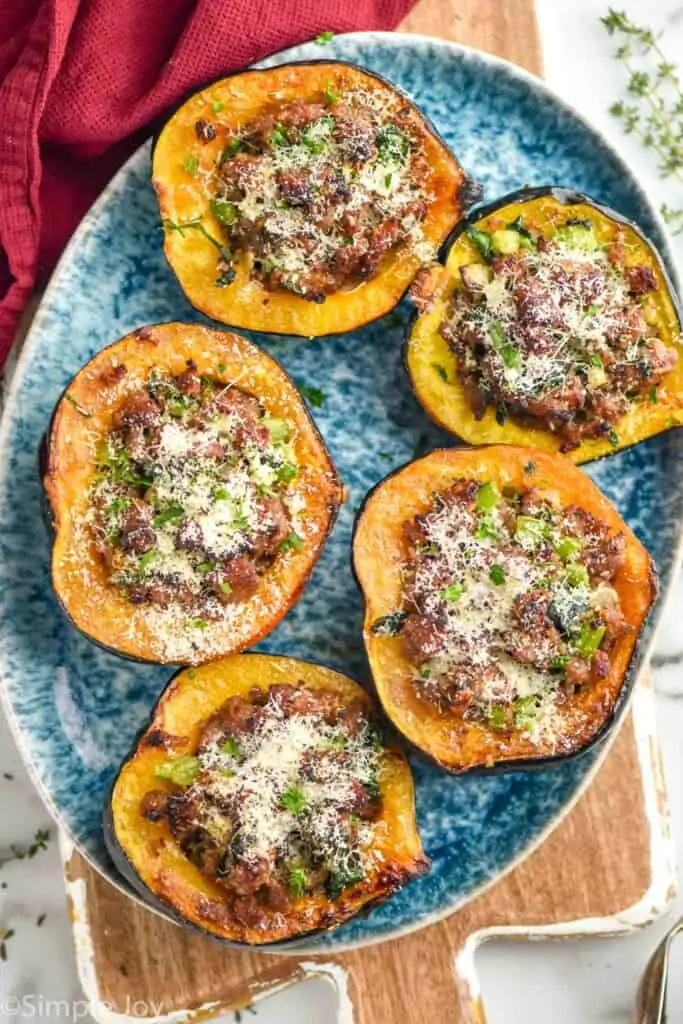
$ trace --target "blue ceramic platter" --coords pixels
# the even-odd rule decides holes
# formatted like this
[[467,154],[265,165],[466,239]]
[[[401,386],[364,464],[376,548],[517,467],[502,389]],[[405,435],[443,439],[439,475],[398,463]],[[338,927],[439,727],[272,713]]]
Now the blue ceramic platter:
[[[50,591],[48,538],[41,520],[36,450],[54,404],[67,381],[97,350],[142,324],[171,320],[206,321],[189,306],[164,260],[157,208],[150,182],[150,146],[145,144],[120,172],[85,219],[57,269],[25,345],[4,421],[0,459],[0,659],[6,708],[35,781],[56,818],[99,870],[118,885],[101,838],[100,819],[103,800],[117,770],[170,674],[169,669],[129,664],[96,648],[69,626]],[[411,36],[363,34],[339,37],[323,49],[310,43],[268,61],[335,58],[356,62],[402,86],[433,121],[469,173],[484,184],[486,200],[526,184],[557,184],[587,192],[639,222],[668,258],[668,247],[646,198],[624,164],[594,130],[532,78],[502,61],[446,43]],[[301,601],[259,649],[316,660],[367,682],[368,670],[361,641],[362,602],[350,569],[349,548],[353,518],[367,491],[391,470],[433,447],[453,442],[430,424],[413,399],[399,357],[408,308],[404,307],[352,335],[314,341],[256,335],[256,340],[280,360],[298,383],[323,388],[327,401],[313,413],[349,490],[349,500]],[[315,948],[382,939],[445,914],[527,852],[566,810],[592,770],[595,752],[569,763],[535,772],[459,779],[447,776],[416,757],[417,811],[424,845],[433,862],[432,872],[369,915],[311,943]],[[657,560],[664,590],[674,570],[683,498],[683,431],[672,431],[587,468]],[[654,613],[641,654],[654,628]]]

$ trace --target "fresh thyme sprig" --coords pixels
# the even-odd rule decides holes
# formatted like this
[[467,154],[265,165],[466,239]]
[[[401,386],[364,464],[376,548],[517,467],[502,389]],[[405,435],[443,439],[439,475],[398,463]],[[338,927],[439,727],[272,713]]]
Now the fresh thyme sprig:
[[[627,89],[632,102],[621,100],[610,106],[610,113],[621,122],[624,131],[637,137],[645,147],[654,151],[659,159],[658,171],[664,179],[674,179],[683,185],[683,92],[676,66],[668,60],[652,30],[634,23],[625,13],[609,8],[607,14],[600,19],[608,34],[623,38],[614,55],[624,66],[629,76]],[[683,234],[683,208],[673,208],[663,203],[660,208],[663,217],[675,234]],[[637,66],[633,61],[648,59],[647,70]]]

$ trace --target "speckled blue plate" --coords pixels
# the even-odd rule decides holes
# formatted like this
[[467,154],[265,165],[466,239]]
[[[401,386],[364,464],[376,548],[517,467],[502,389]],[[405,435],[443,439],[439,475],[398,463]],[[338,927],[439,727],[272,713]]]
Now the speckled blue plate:
[[[119,765],[169,676],[168,669],[130,664],[100,651],[67,624],[50,590],[48,539],[41,521],[36,449],[55,402],[68,380],[97,350],[142,324],[168,320],[204,321],[188,304],[163,258],[157,208],[150,182],[150,147],[145,144],[121,170],[80,226],[52,279],[25,346],[2,427],[0,459],[0,658],[6,707],[25,758],[51,811],[96,868],[119,886],[103,845],[100,828],[102,801]],[[668,258],[659,222],[627,167],[595,131],[531,77],[504,62],[458,46],[413,36],[363,34],[338,37],[323,50],[309,43],[267,61],[338,58],[356,62],[402,86],[435,123],[469,173],[484,184],[487,199],[527,184],[562,184],[588,193],[637,220]],[[325,340],[256,337],[300,383],[322,388],[328,398],[314,414],[351,495],[301,601],[259,649],[317,660],[367,682],[368,671],[361,641],[362,602],[350,571],[349,546],[353,517],[368,489],[395,467],[451,439],[435,430],[413,400],[400,362],[400,347],[408,310],[404,307],[356,333]],[[369,915],[311,943],[315,948],[387,938],[448,913],[481,886],[497,877],[554,826],[591,773],[595,753],[569,763],[533,773],[459,779],[447,776],[415,757],[419,826],[433,871]],[[673,575],[683,502],[683,431],[672,431],[589,467],[589,471],[656,558],[664,590]],[[652,634],[656,612],[640,648],[642,658]]]

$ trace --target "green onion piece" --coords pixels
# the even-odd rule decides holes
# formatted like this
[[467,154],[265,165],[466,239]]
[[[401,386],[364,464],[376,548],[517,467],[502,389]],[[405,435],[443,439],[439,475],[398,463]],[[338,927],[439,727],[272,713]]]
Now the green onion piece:
[[219,163],[221,164],[225,162],[242,150],[242,141],[238,138],[232,138],[227,143],[222,152]]
[[156,551],[153,547],[153,549],[143,554],[138,563],[138,568],[140,575],[144,576],[149,565],[156,555]]
[[324,87],[324,95],[326,102],[332,105],[338,103],[340,98],[338,94],[334,89],[331,80],[326,80]]
[[504,730],[508,728],[508,720],[505,707],[502,705],[492,705],[486,712],[486,717],[489,725],[496,730]]
[[332,31],[323,31],[316,36],[314,41],[318,45],[325,45],[329,43],[334,37],[335,33]]
[[536,548],[548,535],[549,531],[549,524],[543,520],[533,517],[521,515],[517,517],[515,528],[515,537],[522,547]]
[[218,363],[216,367],[216,372],[219,374],[223,374],[226,372],[227,368],[225,364],[223,363]]
[[212,109],[214,113],[220,113],[224,108],[224,103],[221,101],[214,101],[212,104]]
[[283,539],[279,546],[279,551],[286,552],[292,550],[301,551],[304,545],[301,537],[293,530],[288,536]]
[[566,573],[567,581],[570,586],[583,586],[588,587],[590,582],[588,570],[585,565],[573,563],[566,566]]
[[593,656],[599,648],[606,631],[606,626],[593,627],[584,623],[579,633],[572,641],[572,647],[582,658],[589,658]]
[[222,753],[234,757],[238,757],[241,752],[241,747],[239,742],[233,738],[228,738],[223,744],[221,748]]
[[211,572],[215,568],[214,563],[207,561],[197,565],[197,571],[200,573],[205,575]]
[[169,523],[175,523],[184,517],[184,510],[182,505],[177,501],[172,501],[161,508],[155,516],[153,521],[155,526],[160,527]]
[[302,790],[296,787],[291,787],[283,793],[280,802],[280,806],[285,810],[297,815],[301,813],[306,808],[306,797]]
[[532,727],[536,720],[537,705],[535,696],[531,695],[529,696],[516,698],[513,703],[514,713],[514,723],[517,728],[528,728]]
[[563,669],[571,661],[571,657],[568,655],[559,655],[554,658],[550,666],[555,669]]
[[464,592],[464,588],[462,584],[457,582],[454,582],[440,591],[441,595],[447,602],[452,603],[458,601]]
[[278,468],[276,472],[278,482],[283,483],[288,483],[295,479],[298,474],[298,470],[296,466],[290,463],[283,463],[283,465]]
[[285,128],[281,125],[276,125],[271,132],[269,138],[269,142],[272,147],[276,148],[290,146],[291,144],[289,137]]
[[490,539],[497,540],[499,536],[498,528],[489,512],[484,512],[479,516],[477,526],[474,534],[475,538],[479,540]]
[[617,447],[619,443],[619,437],[616,431],[612,429],[608,435],[608,439],[610,443],[613,447]]
[[474,244],[479,251],[482,257],[487,261],[491,260],[493,253],[493,249],[491,233],[487,231],[470,226],[466,233],[468,237]]
[[210,199],[210,210],[219,222],[225,225],[230,225],[239,217],[239,211],[236,205],[221,199]]
[[448,375],[446,370],[444,366],[438,363],[432,362],[431,365],[432,367],[438,375],[444,382],[448,382]]
[[496,507],[500,500],[501,495],[495,483],[490,481],[481,485],[477,494],[476,503],[478,509],[489,512]]
[[582,544],[577,538],[562,537],[556,545],[555,549],[559,557],[565,562],[569,562],[574,560],[578,557],[582,550]]
[[194,155],[189,155],[183,162],[183,169],[191,176],[195,176],[199,168],[199,159]]
[[657,393],[657,388],[654,386],[649,389],[648,394],[648,400],[650,404],[657,404],[658,400]]
[[232,592],[232,588],[231,584],[227,581],[223,581],[219,582],[219,589],[225,594],[229,596]]
[[155,777],[164,780],[169,781],[178,786],[186,788],[194,783],[201,769],[199,759],[195,756],[186,755],[169,761],[162,762],[155,770]]
[[212,495],[213,499],[217,501],[220,500],[229,500],[230,496],[229,491],[225,488],[217,488]]
[[198,618],[191,621],[191,626],[198,629],[204,629],[208,627],[209,623],[205,620],[201,618]]
[[603,361],[599,354],[593,354],[590,358],[590,364],[596,367],[603,368]]
[[288,423],[283,419],[268,417],[263,417],[262,422],[269,432],[271,442],[276,445],[282,443],[286,443],[290,437],[290,428]]
[[502,566],[495,564],[491,566],[489,573],[489,577],[494,584],[498,586],[504,584],[506,579],[505,572]]

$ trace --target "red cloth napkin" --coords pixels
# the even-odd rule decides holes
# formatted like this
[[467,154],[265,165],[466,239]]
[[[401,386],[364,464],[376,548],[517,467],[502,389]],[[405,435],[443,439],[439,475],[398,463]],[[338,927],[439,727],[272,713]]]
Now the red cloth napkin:
[[223,74],[327,30],[338,32],[396,27],[415,0],[175,0],[0,0],[0,368],[6,359],[19,317],[36,282],[49,272],[79,220],[117,167],[150,130],[150,126],[190,91]]

